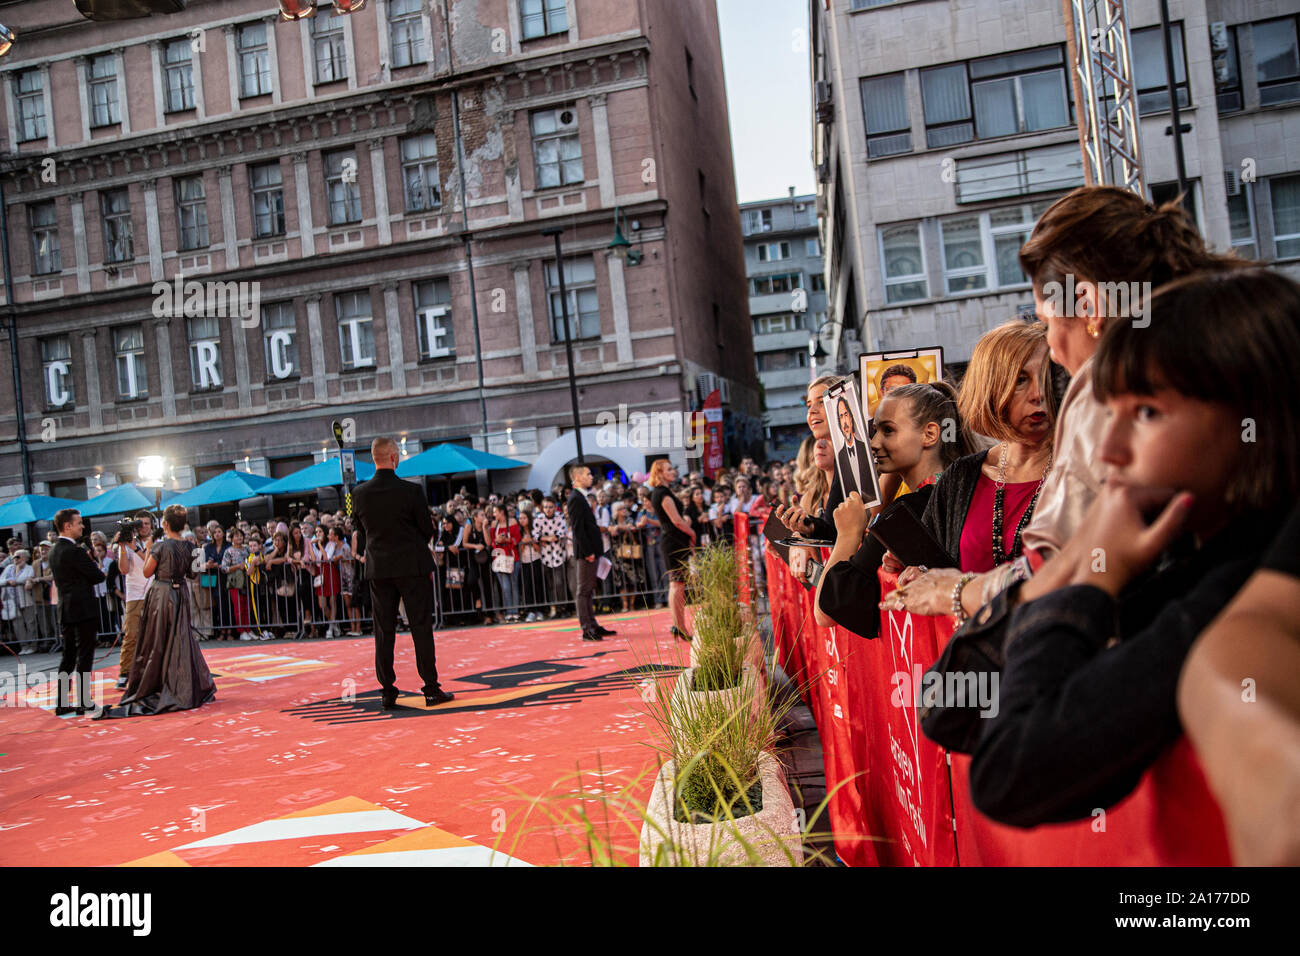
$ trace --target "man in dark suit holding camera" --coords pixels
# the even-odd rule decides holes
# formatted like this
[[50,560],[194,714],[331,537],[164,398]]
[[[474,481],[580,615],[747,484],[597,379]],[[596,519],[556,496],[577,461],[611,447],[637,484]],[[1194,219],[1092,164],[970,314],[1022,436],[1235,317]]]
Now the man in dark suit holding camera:
[[365,574],[370,583],[374,622],[376,676],[381,686],[382,706],[386,711],[395,708],[398,695],[394,665],[394,646],[399,599],[403,603],[416,651],[417,668],[422,679],[426,705],[431,707],[452,700],[454,695],[439,688],[432,624],[433,585],[430,578],[434,565],[428,545],[436,533],[422,489],[394,475],[400,456],[397,442],[386,436],[373,440],[370,453],[377,471],[372,479],[357,486],[352,492],[354,520],[364,533]]
[[90,684],[99,617],[99,603],[94,593],[94,587],[105,580],[105,575],[88,553],[76,542],[83,532],[83,518],[76,509],[63,509],[54,516],[54,523],[58,538],[50,554],[49,561],[58,595],[58,611],[63,644],[63,652],[58,674],[56,716],[74,712],[69,699],[70,682],[74,664],[78,683],[77,705],[74,711],[79,715],[95,708],[90,704],[92,697]]

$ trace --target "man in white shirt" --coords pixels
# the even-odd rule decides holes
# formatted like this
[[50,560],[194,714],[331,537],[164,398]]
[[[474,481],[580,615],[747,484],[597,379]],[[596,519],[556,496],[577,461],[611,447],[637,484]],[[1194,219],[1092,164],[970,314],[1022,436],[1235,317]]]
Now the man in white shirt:
[[141,612],[145,593],[153,579],[144,577],[143,568],[152,539],[152,516],[147,512],[140,512],[136,517],[140,527],[137,535],[128,543],[115,544],[119,570],[125,579],[125,601],[124,628],[117,687],[122,688],[126,687],[139,633]]

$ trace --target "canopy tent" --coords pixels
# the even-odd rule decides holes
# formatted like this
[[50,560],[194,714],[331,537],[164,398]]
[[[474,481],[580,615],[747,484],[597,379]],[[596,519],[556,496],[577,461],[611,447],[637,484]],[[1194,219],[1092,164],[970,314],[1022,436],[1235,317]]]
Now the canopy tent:
[[15,527],[33,522],[49,520],[60,510],[66,508],[82,509],[86,502],[78,500],[53,497],[34,494],[24,494],[0,506],[0,527]]
[[191,507],[229,503],[265,494],[264,488],[275,480],[248,472],[231,470],[220,474],[171,499],[169,504]]
[[[340,457],[334,456],[273,481],[258,490],[258,494],[294,494],[313,491],[319,488],[338,486],[342,484]],[[364,481],[374,476],[375,467],[372,463],[358,459],[355,462],[357,482]]]
[[530,467],[528,462],[501,456],[454,444],[439,444],[399,463],[395,473],[400,477],[409,477],[458,474],[480,470],[503,470]]
[[[132,483],[127,483],[108,490],[87,501],[80,510],[84,517],[90,517],[131,513],[142,510],[152,510],[155,504],[154,488],[142,488]],[[176,492],[166,490],[162,491],[162,501],[165,505],[172,498],[176,496]]]

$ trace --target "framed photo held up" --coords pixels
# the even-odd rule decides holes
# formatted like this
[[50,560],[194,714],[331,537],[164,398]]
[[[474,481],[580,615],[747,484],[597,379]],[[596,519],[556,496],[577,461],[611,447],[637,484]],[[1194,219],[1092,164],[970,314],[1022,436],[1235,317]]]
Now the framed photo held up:
[[851,376],[826,389],[823,398],[836,464],[836,477],[846,500],[853,491],[858,492],[866,508],[874,507],[882,501],[874,459],[868,447],[868,433],[863,424],[863,418],[855,384]]
[[940,380],[943,376],[943,347],[936,346],[916,350],[875,353],[864,353],[860,358],[860,379],[863,388],[864,412],[867,418],[873,418],[877,407],[883,395],[889,388],[906,384],[926,384]]

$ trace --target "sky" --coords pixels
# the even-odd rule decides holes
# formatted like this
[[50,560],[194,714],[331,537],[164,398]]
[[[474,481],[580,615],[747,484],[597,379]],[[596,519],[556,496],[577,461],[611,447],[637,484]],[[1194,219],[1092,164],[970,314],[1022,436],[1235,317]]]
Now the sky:
[[740,203],[784,197],[792,184],[800,195],[816,191],[811,154],[812,144],[810,77],[807,0],[717,0],[738,198]]

